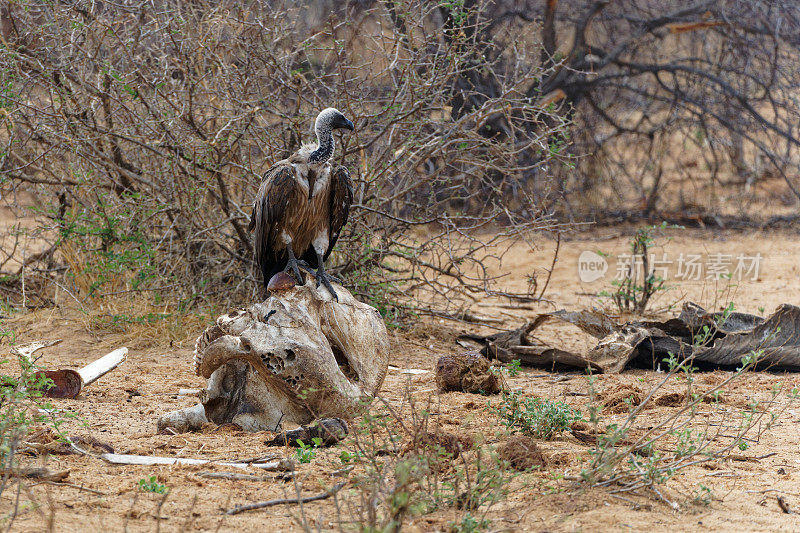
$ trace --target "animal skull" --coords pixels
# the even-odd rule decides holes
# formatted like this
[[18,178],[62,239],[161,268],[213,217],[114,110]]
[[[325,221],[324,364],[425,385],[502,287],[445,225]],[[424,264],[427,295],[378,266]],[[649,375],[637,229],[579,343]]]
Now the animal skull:
[[160,431],[168,427],[178,431],[194,430],[208,420],[217,424],[234,423],[249,431],[276,430],[285,422],[301,425],[323,417],[348,417],[358,412],[380,388],[387,370],[389,341],[383,320],[375,309],[354,299],[349,292],[337,285],[338,302],[323,288],[318,290],[311,279],[308,284],[273,293],[265,302],[223,315],[197,339],[195,351],[195,372],[208,379],[207,388],[200,393],[201,405],[163,415],[157,423]]

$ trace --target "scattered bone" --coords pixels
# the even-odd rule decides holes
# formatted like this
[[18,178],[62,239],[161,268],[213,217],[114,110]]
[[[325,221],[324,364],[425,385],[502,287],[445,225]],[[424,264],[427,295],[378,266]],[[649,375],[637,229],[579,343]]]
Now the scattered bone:
[[423,374],[430,373],[430,371],[421,369],[403,369],[390,365],[388,367],[389,370],[399,371],[401,375],[402,374],[417,375]]
[[[608,373],[618,373],[631,365],[656,369],[670,353],[682,358],[692,356],[694,364],[717,368],[735,368],[741,365],[743,358],[753,353],[761,354],[756,368],[764,369],[800,371],[800,307],[783,304],[768,319],[743,313],[731,313],[727,317],[720,313],[708,313],[698,305],[688,302],[684,306],[680,316],[666,321],[633,321],[619,326],[611,317],[595,311],[566,312],[562,311],[540,315],[520,328],[488,336],[462,335],[459,339],[463,345],[466,339],[483,343],[481,353],[488,358],[508,362],[518,358],[523,365],[555,369],[557,365]],[[528,336],[542,324],[553,319],[577,326],[585,333],[599,339],[598,344],[584,355],[566,351]],[[697,349],[693,346],[694,336],[708,327],[710,332],[709,345]]]
[[459,338],[480,342],[483,346],[480,353],[491,360],[496,359],[507,364],[518,359],[522,365],[554,370],[558,367],[565,367],[598,370],[600,368],[587,358],[549,345],[529,336],[531,332],[549,320],[559,320],[571,323],[577,322],[586,327],[589,333],[596,335],[610,330],[613,320],[599,313],[592,312],[568,313],[561,311],[541,315],[517,329],[487,336],[471,335],[463,335]]
[[80,374],[74,370],[68,369],[61,369],[59,370],[38,372],[37,374],[49,379],[53,381],[53,386],[44,391],[44,396],[52,398],[75,398],[82,391],[83,386]]
[[84,387],[92,383],[107,373],[114,369],[126,360],[128,350],[125,346],[117,349],[98,359],[78,370],[78,373],[82,379]]
[[193,396],[197,395],[200,391],[200,389],[195,389],[181,388],[178,392],[178,397],[187,396]]
[[12,353],[16,354],[19,358],[24,359],[29,363],[33,363],[33,354],[37,351],[44,348],[56,345],[62,342],[62,339],[55,339],[57,340],[45,341],[35,341],[24,345],[16,346],[12,346],[11,349]]
[[212,479],[221,479],[239,481],[252,481],[257,482],[270,481],[274,481],[278,480],[283,481],[291,479],[294,475],[292,472],[286,472],[272,476],[262,475],[255,475],[243,474],[232,472],[201,472],[196,475],[203,478]]
[[123,465],[143,465],[147,466],[160,465],[194,465],[213,464],[223,466],[241,468],[246,468],[250,466],[265,470],[277,470],[287,467],[285,461],[276,461],[268,463],[245,463],[217,462],[201,459],[149,456],[105,453],[99,457],[112,464]]
[[388,367],[389,341],[383,320],[375,309],[356,300],[344,289],[337,290],[338,301],[333,300],[328,291],[310,284],[273,291],[267,301],[223,315],[197,339],[195,354],[196,373],[208,379],[207,387],[199,393],[200,405],[166,414],[157,421],[160,433],[170,429],[179,432],[198,429],[208,421],[218,424],[235,423],[247,431],[275,431],[282,424],[304,425],[322,417],[350,417],[365,408],[364,400],[373,396],[381,386]]
[[474,350],[458,354],[442,356],[437,362],[436,371],[436,382],[440,391],[452,391],[487,394],[495,394],[500,392],[501,384],[498,375],[492,370],[490,361]]
[[[764,318],[743,313],[731,313],[724,321],[722,313],[709,313],[695,303],[686,302],[679,317],[662,322],[650,321],[628,323],[617,334],[617,345],[606,348],[603,361],[594,358],[606,371],[617,372],[629,365],[657,368],[658,364],[671,353],[683,358],[691,356],[694,364],[715,368],[734,368],[741,365],[742,359],[755,351],[761,354],[756,368],[778,369],[800,371],[800,308],[786,304],[781,305],[769,318]],[[698,349],[693,346],[694,336],[707,328],[710,332],[709,344]]]
[[[45,396],[53,398],[76,398],[83,388],[115,368],[125,360],[128,349],[123,347],[116,350],[76,371],[67,369],[40,371],[38,375],[52,380],[53,385],[43,392]],[[13,352],[17,354],[19,358],[29,363],[33,362],[32,356],[37,351],[43,348],[59,344],[62,340],[38,341],[25,345],[12,348]]]
[[174,434],[200,430],[204,424],[209,422],[206,416],[205,409],[202,404],[198,404],[181,410],[169,412],[158,419],[157,426],[157,430],[159,434]]
[[[36,373],[38,377],[51,379],[53,384],[50,388],[43,392],[45,396],[53,398],[73,398],[78,395],[82,387],[80,375],[73,370],[67,369],[62,370],[48,371],[40,371]],[[59,339],[50,341],[37,341],[20,346],[12,347],[11,351],[17,355],[21,364],[30,365],[34,362],[33,356],[35,352],[41,349],[59,344],[62,340]]]

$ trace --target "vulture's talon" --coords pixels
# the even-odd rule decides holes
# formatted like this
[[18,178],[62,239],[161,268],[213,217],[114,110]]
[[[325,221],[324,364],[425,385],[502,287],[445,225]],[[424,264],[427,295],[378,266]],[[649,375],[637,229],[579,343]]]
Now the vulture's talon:
[[332,277],[323,271],[317,273],[317,287],[319,287],[319,284],[322,283],[336,302],[338,302],[338,297],[331,283]]
[[294,275],[299,285],[304,285],[304,279],[301,273],[301,269],[306,271],[312,274],[315,274],[315,272],[311,266],[305,261],[301,259],[299,260],[292,257],[288,262],[286,270],[287,272],[291,271]]

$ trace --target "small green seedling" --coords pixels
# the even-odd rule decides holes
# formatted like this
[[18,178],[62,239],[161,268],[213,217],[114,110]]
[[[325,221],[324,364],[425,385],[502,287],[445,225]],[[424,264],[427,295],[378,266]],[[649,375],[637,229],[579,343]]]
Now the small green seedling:
[[160,494],[166,494],[169,490],[167,486],[163,484],[158,483],[156,476],[150,476],[149,479],[147,478],[140,479],[138,482],[138,486],[142,491]]
[[316,454],[317,448],[321,447],[323,442],[321,438],[315,437],[310,445],[305,443],[300,439],[295,440],[300,448],[297,451],[297,455],[299,463],[310,463]]
[[519,374],[521,366],[521,361],[518,359],[514,359],[506,365],[506,371],[510,377],[515,377]]

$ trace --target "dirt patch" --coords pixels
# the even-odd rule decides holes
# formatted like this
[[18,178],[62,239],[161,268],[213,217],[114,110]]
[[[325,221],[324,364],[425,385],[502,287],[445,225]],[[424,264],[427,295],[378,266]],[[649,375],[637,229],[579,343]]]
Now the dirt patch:
[[601,392],[598,396],[603,406],[603,414],[620,414],[628,412],[630,408],[640,405],[646,396],[645,391],[641,388],[636,386],[625,384],[619,384],[608,388]]
[[546,461],[534,438],[526,436],[517,435],[512,437],[498,449],[498,454],[500,458],[508,463],[513,468],[520,471],[528,470],[535,467],[544,468],[546,465]]
[[[653,406],[664,407],[680,407],[686,405],[687,401],[687,394],[684,392],[672,392],[659,395],[653,402]],[[724,403],[729,403],[726,396],[718,392],[714,394],[709,394],[701,392],[696,392],[701,396],[700,401],[705,404]]]
[[[62,428],[70,435],[90,434],[112,445],[116,452],[229,461],[276,453],[294,458],[296,449],[266,448],[263,442],[273,434],[226,431],[156,436],[156,421],[163,413],[197,404],[197,395],[179,395],[180,388],[201,389],[206,381],[194,375],[192,363],[194,340],[213,317],[177,316],[151,323],[124,324],[124,331],[92,329],[83,313],[69,313],[63,307],[72,300],[62,293],[58,308],[16,314],[3,325],[16,331],[18,343],[60,338],[64,343],[42,350],[40,362],[48,368],[79,368],[120,345],[130,348],[128,361],[84,390],[77,399],[54,399],[52,405],[79,416]],[[577,490],[575,481],[549,478],[539,472],[521,473],[512,482],[507,496],[487,512],[493,530],[549,531],[642,529],[656,531],[793,531],[793,517],[780,512],[773,494],[786,494],[794,510],[800,469],[799,407],[781,414],[773,428],[738,454],[760,458],[758,462],[718,461],[682,470],[679,478],[660,488],[664,497],[681,505],[679,512],[652,495],[619,494],[627,499],[611,498],[604,489]],[[155,531],[159,515],[161,531],[264,531],[298,531],[299,506],[278,506],[221,519],[220,508],[297,495],[294,483],[241,481],[200,477],[199,472],[232,472],[229,466],[113,466],[93,457],[53,454],[45,464],[54,471],[70,470],[68,482],[103,495],[68,486],[30,483],[21,497],[31,510],[40,505],[45,514],[29,511],[16,516],[13,531],[46,531],[49,497],[53,498],[56,530],[121,531]],[[694,253],[761,253],[765,259],[762,280],[739,284],[734,294],[719,294],[712,282],[681,283],[679,291],[658,294],[655,308],[675,302],[684,295],[716,311],[735,300],[737,310],[756,312],[761,305],[769,311],[782,302],[800,303],[800,294],[794,289],[799,273],[800,240],[795,234],[746,235],[687,231],[664,248],[672,260],[683,250]],[[433,424],[456,422],[445,426],[453,436],[470,435],[480,444],[502,447],[511,437],[486,406],[498,399],[457,392],[439,395],[433,373],[412,376],[390,370],[379,395],[408,421],[407,387],[419,410],[427,409]],[[562,251],[546,296],[567,309],[584,309],[607,304],[595,294],[608,286],[608,280],[580,284],[574,271],[581,251],[598,247],[611,255],[628,252],[626,228],[615,228],[579,241],[562,241]],[[393,364],[401,368],[434,369],[437,359],[456,350],[455,338],[466,332],[493,333],[489,328],[424,318],[411,330],[392,330]],[[516,376],[504,376],[509,388],[530,397],[562,399],[587,415],[590,398],[583,377],[522,368]],[[729,411],[727,422],[736,428],[749,401],[768,401],[773,385],[800,386],[800,374],[750,373],[725,386],[725,407],[697,405],[702,417]],[[310,464],[296,463],[296,479],[303,496],[318,494],[345,478],[331,475],[345,467],[339,454],[353,450],[353,436],[340,445],[318,449]],[[584,443],[570,437],[538,444],[549,472],[575,477],[590,459],[595,438]],[[502,290],[523,292],[533,269],[549,268],[552,257],[520,247],[504,257]],[[554,307],[546,303],[519,305],[490,299],[476,313],[507,318],[504,328],[513,329]],[[622,375],[596,375],[598,390],[607,394],[627,383],[647,392],[662,381],[665,374],[636,368]],[[303,510],[324,528],[335,528],[337,512],[350,521],[347,506],[360,497],[352,483],[339,494],[352,499],[337,510],[335,498],[309,503]],[[407,518],[404,532],[442,531],[461,516],[456,508],[441,508],[428,515]],[[631,440],[683,406],[655,406],[637,420],[642,427],[630,433]],[[698,390],[717,386],[733,375],[730,371],[694,374]],[[137,482],[153,476],[171,491],[159,511],[162,495],[143,492]],[[700,484],[714,491],[708,506],[691,503]],[[653,397],[686,392],[685,382],[670,381]],[[17,494],[8,490],[0,499],[2,516],[10,516]],[[619,423],[628,407],[623,401],[622,414],[602,414],[600,428]],[[562,342],[580,343],[579,331],[563,330]],[[591,436],[595,425],[575,423],[571,428]],[[378,455],[381,462],[400,451],[392,446]],[[43,457],[23,457],[25,466],[41,465]],[[131,313],[121,306],[101,311],[107,314]],[[240,473],[260,476],[264,473],[251,467]],[[7,358],[10,352],[3,341],[0,358]],[[349,480],[365,474],[357,465]]]

